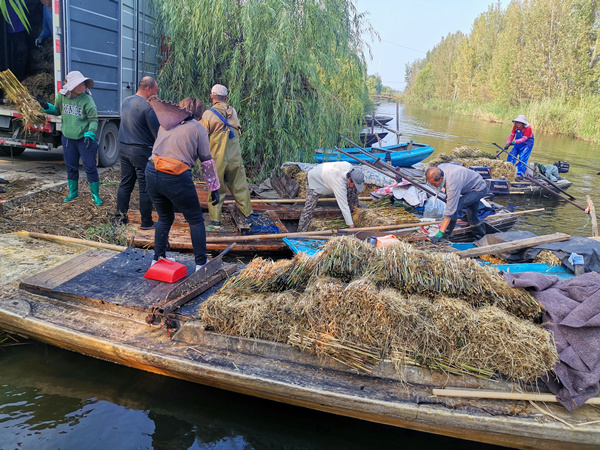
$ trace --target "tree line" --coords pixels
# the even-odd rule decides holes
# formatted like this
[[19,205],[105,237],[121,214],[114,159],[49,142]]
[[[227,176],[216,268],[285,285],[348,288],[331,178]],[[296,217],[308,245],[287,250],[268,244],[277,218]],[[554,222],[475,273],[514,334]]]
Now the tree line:
[[[454,102],[480,105],[487,104],[506,109],[531,106],[533,110],[539,109],[539,122],[549,120],[561,129],[560,120],[550,117],[543,117],[541,105],[560,113],[570,107],[584,107],[591,102],[596,110],[600,110],[598,98],[598,83],[600,76],[600,43],[599,24],[600,6],[597,0],[513,0],[504,10],[499,3],[490,5],[487,11],[476,17],[469,34],[458,32],[446,36],[423,58],[406,65],[405,76],[407,87],[405,91],[406,98],[413,102]],[[600,137],[600,129],[586,131]],[[578,125],[570,122],[569,127]]]

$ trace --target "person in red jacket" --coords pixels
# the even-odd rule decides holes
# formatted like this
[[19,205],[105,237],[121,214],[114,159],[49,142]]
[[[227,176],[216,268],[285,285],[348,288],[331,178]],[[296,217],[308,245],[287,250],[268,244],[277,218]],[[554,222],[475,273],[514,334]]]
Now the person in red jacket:
[[506,151],[510,146],[514,146],[507,158],[507,161],[517,166],[517,176],[523,176],[525,172],[526,166],[534,144],[534,136],[531,128],[524,115],[520,115],[515,119],[513,121],[514,125],[511,134],[508,139],[504,148]]

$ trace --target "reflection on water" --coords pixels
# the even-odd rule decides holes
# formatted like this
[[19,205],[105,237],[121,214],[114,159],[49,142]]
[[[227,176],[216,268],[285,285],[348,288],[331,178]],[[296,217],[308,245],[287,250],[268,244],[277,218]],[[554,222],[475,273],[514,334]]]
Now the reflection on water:
[[[489,153],[497,154],[498,149],[491,144],[494,142],[503,147],[511,131],[512,122],[500,124],[478,120],[469,116],[438,111],[426,110],[415,106],[399,105],[399,130],[403,135],[400,139],[402,143],[411,140],[428,144],[436,150],[430,159],[441,153],[450,154],[454,148],[465,146],[478,148]],[[564,136],[544,135],[536,132],[534,127],[535,143],[529,163],[552,164],[557,161],[568,161],[570,165],[570,172],[562,175],[574,183],[567,191],[576,198],[575,202],[585,208],[587,204],[585,196],[590,195],[595,205],[600,205],[600,194],[596,189],[600,184],[600,153],[596,144],[591,144]],[[569,203],[552,197],[538,195],[534,197],[524,196],[496,197],[495,201],[503,205],[512,206],[518,211],[541,208],[545,208],[545,212],[521,215],[515,229],[529,230],[539,235],[555,232],[562,232],[574,235],[591,236],[591,228],[588,215]],[[377,114],[395,117],[393,121],[388,124],[388,128],[397,129],[396,104],[384,103],[378,107]],[[384,145],[396,144],[396,136],[390,132],[383,141]],[[501,154],[501,158],[506,160],[506,154]]]
[[421,448],[474,449],[495,447],[354,420],[227,392],[127,368],[40,344],[8,348],[0,354],[2,368],[0,398],[0,449],[151,449],[363,449]]

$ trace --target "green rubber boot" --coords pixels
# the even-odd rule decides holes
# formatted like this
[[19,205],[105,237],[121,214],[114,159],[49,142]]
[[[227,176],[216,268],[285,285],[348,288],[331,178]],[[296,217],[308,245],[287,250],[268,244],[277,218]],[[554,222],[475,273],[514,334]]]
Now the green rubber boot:
[[90,187],[91,193],[93,200],[96,205],[102,205],[103,203],[99,196],[99,189],[100,183],[98,182],[90,182]]
[[68,202],[78,197],[79,196],[78,191],[78,180],[68,180],[69,194],[69,196],[64,199],[64,202]]

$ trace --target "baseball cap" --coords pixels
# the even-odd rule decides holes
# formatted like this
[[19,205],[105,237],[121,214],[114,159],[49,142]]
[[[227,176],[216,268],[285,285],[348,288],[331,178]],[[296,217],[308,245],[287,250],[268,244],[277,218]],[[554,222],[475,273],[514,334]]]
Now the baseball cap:
[[228,92],[227,88],[223,85],[219,84],[216,84],[212,87],[211,91],[211,95],[214,95],[224,97],[228,96]]
[[362,192],[363,190],[364,176],[363,172],[359,169],[353,169],[350,173],[350,177],[355,185],[358,192]]

